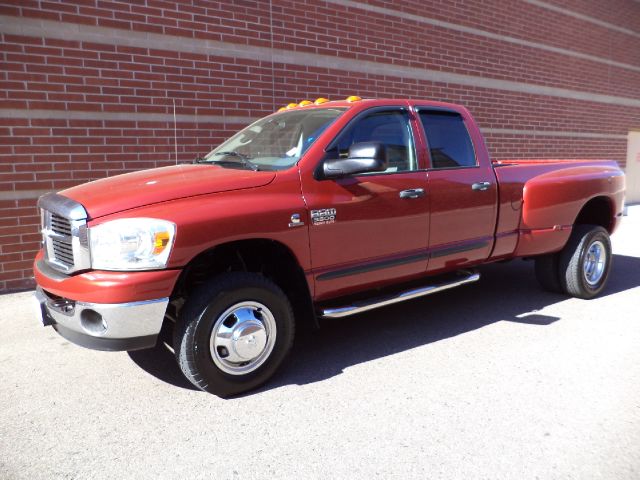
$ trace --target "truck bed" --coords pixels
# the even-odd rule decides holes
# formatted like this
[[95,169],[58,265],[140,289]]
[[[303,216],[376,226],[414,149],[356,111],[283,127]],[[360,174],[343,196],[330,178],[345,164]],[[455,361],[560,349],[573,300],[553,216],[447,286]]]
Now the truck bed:
[[574,223],[585,202],[594,201],[606,202],[612,217],[616,219],[608,230],[612,232],[615,228],[623,207],[624,185],[624,176],[616,161],[606,160],[542,159],[508,159],[492,162],[499,187],[499,205],[495,247],[493,257],[505,254],[513,247],[512,256],[529,256],[560,250],[567,241]]

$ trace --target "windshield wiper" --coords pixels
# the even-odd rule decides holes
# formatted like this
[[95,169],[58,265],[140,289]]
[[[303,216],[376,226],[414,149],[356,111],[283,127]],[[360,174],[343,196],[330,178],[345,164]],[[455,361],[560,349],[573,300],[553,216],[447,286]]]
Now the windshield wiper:
[[[240,160],[240,162],[229,162],[232,163],[240,163],[244,165],[250,169],[254,171],[258,171],[260,166],[250,161],[250,157],[235,151],[224,151],[222,152],[217,152],[213,155],[222,155],[236,158]],[[227,162],[227,160],[217,161],[212,161],[215,163],[222,163]]]

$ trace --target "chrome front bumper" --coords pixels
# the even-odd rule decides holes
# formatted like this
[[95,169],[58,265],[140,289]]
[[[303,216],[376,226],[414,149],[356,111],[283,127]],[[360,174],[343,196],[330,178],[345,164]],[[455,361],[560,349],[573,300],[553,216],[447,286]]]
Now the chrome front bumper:
[[61,336],[74,343],[91,349],[114,351],[135,350],[154,347],[163,322],[169,299],[163,298],[153,300],[118,304],[101,304],[81,302],[49,295],[39,287],[35,293],[43,325],[51,325]]

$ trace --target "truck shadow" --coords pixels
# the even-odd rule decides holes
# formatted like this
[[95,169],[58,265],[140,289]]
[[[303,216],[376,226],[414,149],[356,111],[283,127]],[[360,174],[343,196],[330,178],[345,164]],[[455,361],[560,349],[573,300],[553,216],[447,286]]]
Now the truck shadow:
[[[532,262],[516,260],[509,263],[489,265],[481,268],[481,280],[473,285],[465,286],[420,299],[341,319],[323,320],[319,331],[301,335],[297,340],[289,360],[281,372],[261,389],[248,393],[249,395],[291,384],[302,385],[321,381],[341,374],[345,368],[466,333],[500,321],[507,321],[531,325],[547,326],[561,318],[535,313],[547,306],[567,300],[566,296],[542,291],[535,280]],[[156,348],[129,353],[132,360],[150,374],[169,384],[188,389],[195,389],[182,375],[172,354],[166,346],[159,344]],[[600,297],[610,295],[640,286],[640,258],[614,254],[614,263],[607,287]]]

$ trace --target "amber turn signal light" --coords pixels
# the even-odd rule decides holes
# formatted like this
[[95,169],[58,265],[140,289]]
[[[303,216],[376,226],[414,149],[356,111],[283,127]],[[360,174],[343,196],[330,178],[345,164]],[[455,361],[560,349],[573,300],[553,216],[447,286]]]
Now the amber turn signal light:
[[158,231],[160,232],[155,232],[154,237],[154,243],[153,254],[156,255],[160,254],[164,250],[168,243],[170,239],[170,234],[165,231]]

